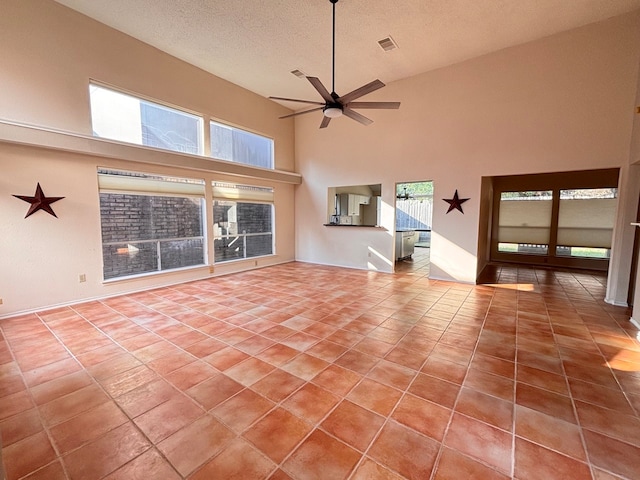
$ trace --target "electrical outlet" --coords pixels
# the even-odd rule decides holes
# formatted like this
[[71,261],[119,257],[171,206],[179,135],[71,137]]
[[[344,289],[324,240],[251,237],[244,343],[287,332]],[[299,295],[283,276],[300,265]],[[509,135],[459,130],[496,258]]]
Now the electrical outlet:
[[86,282],[86,274],[80,274],[79,277],[79,282],[82,283]]
[[258,262],[257,259],[254,263],[254,267],[255,265],[257,268],[258,264]]
[[214,273],[214,266],[209,266],[209,273],[212,274]]
[[1,297],[0,299],[0,305],[4,304],[3,303],[3,299]]
[[368,252],[368,257],[371,257],[371,252]]

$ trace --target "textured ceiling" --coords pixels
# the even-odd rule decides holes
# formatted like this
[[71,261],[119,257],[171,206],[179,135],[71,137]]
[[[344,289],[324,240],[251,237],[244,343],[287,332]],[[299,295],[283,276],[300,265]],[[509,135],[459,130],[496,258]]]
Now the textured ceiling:
[[[327,0],[55,0],[58,2],[227,80],[259,94],[318,100],[319,96],[307,81],[289,73],[298,68],[308,75],[319,77],[331,91],[331,3]],[[386,83],[614,16],[640,8],[640,0],[340,0],[336,5],[336,90],[341,95],[377,78]],[[399,47],[396,51],[384,52],[376,42],[390,35]],[[283,103],[291,108],[300,108],[299,104]]]

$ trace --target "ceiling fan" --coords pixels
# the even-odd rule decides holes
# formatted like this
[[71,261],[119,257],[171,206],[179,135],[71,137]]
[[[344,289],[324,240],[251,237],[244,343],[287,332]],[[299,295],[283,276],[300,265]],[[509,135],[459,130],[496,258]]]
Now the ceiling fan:
[[326,128],[332,119],[344,115],[366,126],[372,123],[372,120],[357,112],[353,109],[398,109],[401,102],[356,102],[357,99],[385,86],[380,80],[375,80],[343,96],[339,96],[335,91],[335,5],[339,0],[329,0],[333,7],[333,39],[332,62],[332,90],[330,94],[318,78],[307,76],[307,79],[323,98],[324,102],[312,101],[270,96],[270,99],[302,103],[321,106],[279,117],[283,119],[316,111],[322,110],[324,116],[319,128]]

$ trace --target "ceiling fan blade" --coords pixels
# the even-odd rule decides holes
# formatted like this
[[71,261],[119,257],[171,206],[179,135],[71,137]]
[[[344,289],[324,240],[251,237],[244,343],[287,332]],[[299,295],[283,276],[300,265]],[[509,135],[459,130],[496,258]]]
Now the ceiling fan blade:
[[321,110],[325,107],[323,106],[321,107],[319,107],[303,111],[294,113],[279,117],[279,119],[283,119],[291,117],[308,113]]
[[375,80],[343,96],[339,99],[343,106],[356,99],[368,94],[385,86],[385,84],[379,80]]
[[304,100],[288,98],[280,97],[268,96],[269,99],[285,101],[302,103],[320,105],[325,105],[325,103],[324,102],[320,102]]
[[323,119],[321,123],[319,128],[326,128],[331,120],[331,118],[329,117],[323,116]]
[[348,117],[352,119],[357,121],[365,126],[370,124],[374,122],[372,120],[349,108],[345,107],[344,109],[343,107],[343,114]]
[[307,76],[307,79],[314,87],[326,102],[335,102],[335,100],[327,90],[319,79],[315,77],[311,77]]
[[398,109],[400,106],[400,102],[352,102],[348,104],[348,108],[357,109]]

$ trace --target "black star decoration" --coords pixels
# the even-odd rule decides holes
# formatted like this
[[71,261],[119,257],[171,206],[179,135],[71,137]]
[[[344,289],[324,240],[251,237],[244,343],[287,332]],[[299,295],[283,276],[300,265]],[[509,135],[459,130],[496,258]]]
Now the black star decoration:
[[26,218],[39,210],[43,210],[57,218],[57,216],[53,210],[51,204],[66,197],[46,197],[39,183],[38,182],[36,189],[35,196],[31,197],[30,196],[14,195],[13,196],[31,204],[31,205],[25,217]]
[[462,207],[462,203],[463,203],[469,200],[469,198],[465,198],[461,199],[459,198],[457,188],[452,199],[442,199],[446,202],[449,203],[449,208],[446,213],[448,214],[450,212],[454,209],[456,209],[460,211],[460,212],[464,214]]

